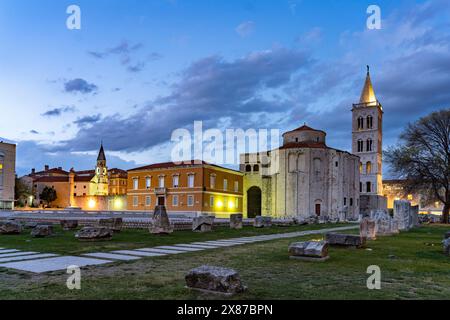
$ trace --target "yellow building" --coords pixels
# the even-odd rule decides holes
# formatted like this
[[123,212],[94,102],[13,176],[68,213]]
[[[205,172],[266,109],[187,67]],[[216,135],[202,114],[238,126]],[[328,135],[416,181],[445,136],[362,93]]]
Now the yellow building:
[[217,217],[228,217],[234,213],[242,213],[243,195],[243,173],[200,161],[189,161],[182,164],[166,163],[155,164],[134,169],[128,171],[128,191],[127,196],[128,210],[135,211],[153,211],[156,205],[165,205],[169,213],[173,213],[191,216],[206,214],[213,215]]

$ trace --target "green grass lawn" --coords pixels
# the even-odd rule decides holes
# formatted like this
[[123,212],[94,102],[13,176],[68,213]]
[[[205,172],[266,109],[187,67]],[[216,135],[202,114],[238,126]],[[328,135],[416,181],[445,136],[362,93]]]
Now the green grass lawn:
[[[185,289],[184,275],[192,268],[205,264],[229,267],[238,270],[244,283],[249,287],[248,291],[231,299],[450,299],[450,258],[443,255],[441,242],[445,231],[450,230],[449,226],[428,226],[390,237],[384,237],[368,243],[368,249],[357,249],[330,248],[331,259],[324,263],[303,262],[288,259],[287,248],[292,241],[322,238],[317,235],[299,238],[273,241],[172,256],[145,259],[134,262],[92,267],[82,271],[82,291],[69,291],[65,286],[67,275],[63,273],[36,275],[21,273],[10,270],[0,270],[0,299],[213,299],[213,296],[192,292]],[[166,243],[182,242],[183,237],[187,241],[232,237],[270,231],[248,228],[241,232],[218,229],[215,233],[199,235],[188,232],[176,234],[173,242],[169,238],[153,239],[145,243],[140,232],[132,231],[121,234],[128,243],[127,248],[134,237],[142,242],[137,247]],[[369,265],[378,265],[382,272],[382,290],[370,290],[366,289],[367,269]],[[6,238],[0,237],[0,246],[7,247],[20,244],[20,239]],[[45,247],[66,250],[66,245],[46,244]],[[75,252],[85,251],[83,246],[71,241]],[[280,228],[269,232],[293,231],[293,228]],[[60,242],[55,238],[54,242]]]
[[59,226],[55,228],[55,235],[47,238],[33,238],[30,234],[30,230],[26,230],[20,235],[7,235],[0,236],[0,247],[10,249],[15,249],[44,252],[48,253],[67,254],[75,255],[84,253],[131,249],[135,249],[147,247],[204,241],[261,235],[267,234],[291,232],[311,230],[335,227],[347,226],[349,224],[338,224],[334,225],[326,224],[314,225],[264,228],[260,229],[251,227],[246,227],[241,230],[232,230],[227,227],[216,227],[213,232],[205,233],[198,233],[190,231],[177,231],[170,235],[151,235],[148,230],[125,230],[119,233],[115,233],[112,240],[99,242],[80,242],[75,237],[75,231],[64,231]]

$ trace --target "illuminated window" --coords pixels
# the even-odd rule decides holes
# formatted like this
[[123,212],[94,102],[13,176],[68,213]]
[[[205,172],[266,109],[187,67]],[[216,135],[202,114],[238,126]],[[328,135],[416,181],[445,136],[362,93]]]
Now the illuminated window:
[[194,206],[194,196],[192,195],[188,195],[187,201],[187,205],[190,207]]
[[235,208],[238,209],[239,207],[239,198],[235,198]]
[[235,181],[234,186],[234,190],[235,192],[239,192],[239,181]]
[[3,179],[4,173],[4,157],[1,153],[0,156],[0,188],[3,187],[4,183],[4,177]]
[[215,196],[210,196],[210,207],[213,208],[215,204],[214,197]]
[[411,194],[410,193],[407,197],[408,200],[411,201],[413,200],[413,195]]
[[366,174],[371,174],[372,172],[372,164],[370,161],[366,163]]
[[363,172],[363,164],[361,163],[360,162],[359,169],[360,174],[364,173]]

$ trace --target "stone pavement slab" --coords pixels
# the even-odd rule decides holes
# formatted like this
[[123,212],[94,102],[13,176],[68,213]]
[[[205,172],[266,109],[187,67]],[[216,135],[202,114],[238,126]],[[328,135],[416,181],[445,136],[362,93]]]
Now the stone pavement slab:
[[138,249],[138,251],[141,251],[155,253],[160,253],[168,255],[173,254],[177,254],[186,253],[186,251],[180,251],[163,249],[149,248],[145,248],[141,249]]
[[54,254],[34,254],[32,255],[20,256],[5,258],[0,258],[0,263],[4,263],[9,262],[27,260],[34,260],[44,258],[54,257],[58,255]]
[[142,258],[140,257],[127,255],[119,254],[107,253],[101,252],[97,252],[99,253],[93,253],[83,254],[83,256],[87,256],[97,258],[102,258],[106,259],[115,260],[125,261],[138,260]]
[[203,244],[205,245],[191,244],[178,244],[174,246],[181,247],[190,247],[195,248],[210,249],[214,249],[218,248],[217,246],[209,245]]
[[0,267],[12,268],[18,270],[31,272],[36,273],[42,273],[54,271],[65,270],[70,266],[75,266],[82,267],[92,265],[100,265],[105,264],[113,262],[109,260],[104,260],[72,256],[63,256],[61,257],[50,258],[44,259],[35,260],[16,262],[8,263],[4,264],[0,264]]
[[180,251],[193,252],[206,250],[203,248],[198,248],[186,247],[168,246],[159,246],[161,247],[156,247],[156,249],[160,249],[173,250]]
[[0,258],[14,257],[19,256],[24,256],[29,255],[38,254],[38,252],[14,252],[16,253],[12,253],[4,254],[0,255]]
[[153,257],[164,256],[167,254],[160,253],[139,251],[135,250],[119,250],[117,251],[113,251],[112,253],[122,254],[127,255],[131,255],[141,257]]
[[9,253],[19,252],[19,250],[13,249],[3,249],[5,250],[0,250],[0,254]]

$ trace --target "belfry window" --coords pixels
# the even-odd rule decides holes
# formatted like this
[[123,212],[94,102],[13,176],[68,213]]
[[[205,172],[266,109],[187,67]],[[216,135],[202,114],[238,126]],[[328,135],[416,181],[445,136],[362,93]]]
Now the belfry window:
[[367,118],[367,127],[368,129],[372,129],[373,127],[373,117],[369,115]]
[[368,193],[372,192],[371,189],[371,182],[366,182],[366,192]]
[[357,151],[359,152],[363,152],[364,150],[363,151],[364,142],[362,140],[358,140],[357,145],[358,143],[357,147]]
[[372,151],[373,142],[372,139],[368,139],[366,143],[367,144],[366,146],[366,150],[369,151],[367,152]]
[[363,129],[364,125],[364,121],[363,117],[359,117],[357,120],[357,124],[358,130],[359,130]]

